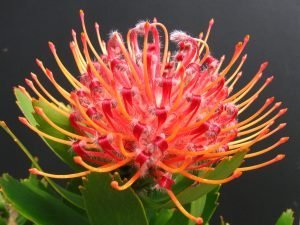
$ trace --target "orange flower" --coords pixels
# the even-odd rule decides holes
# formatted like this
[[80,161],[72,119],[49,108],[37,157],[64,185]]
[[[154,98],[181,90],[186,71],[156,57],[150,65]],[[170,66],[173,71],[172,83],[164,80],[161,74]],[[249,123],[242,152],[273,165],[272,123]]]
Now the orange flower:
[[[33,168],[29,170],[32,173],[53,178],[71,178],[84,176],[92,172],[112,172],[126,165],[135,168],[137,172],[122,186],[116,181],[112,181],[111,186],[119,191],[129,187],[141,177],[148,176],[153,179],[157,187],[165,190],[181,212],[193,221],[201,225],[202,219],[189,214],[182,206],[172,191],[173,174],[180,174],[198,183],[219,184],[228,182],[238,177],[245,171],[261,168],[282,159],[285,156],[281,154],[270,160],[261,164],[236,169],[231,176],[220,180],[211,180],[193,175],[192,171],[205,170],[213,170],[216,165],[228,156],[247,150],[256,143],[270,136],[286,125],[281,123],[275,130],[270,128],[277,118],[285,113],[286,109],[279,110],[280,102],[274,103],[274,97],[267,99],[261,108],[245,120],[239,121],[238,117],[253,103],[274,77],[269,77],[252,95],[250,94],[262,76],[268,63],[263,63],[250,81],[238,91],[233,92],[234,86],[242,75],[241,69],[247,56],[240,57],[249,39],[248,35],[236,45],[234,53],[227,66],[223,65],[225,57],[218,59],[212,56],[207,41],[214,21],[211,20],[205,36],[201,33],[196,39],[181,31],[171,32],[170,40],[177,44],[178,50],[173,54],[169,51],[169,35],[165,26],[156,20],[139,23],[128,31],[126,45],[118,32],[112,32],[108,41],[104,42],[101,38],[98,23],[95,26],[101,53],[93,46],[88,35],[84,20],[84,12],[80,11],[83,32],[81,36],[83,50],[81,50],[74,31],[72,31],[73,39],[70,45],[79,73],[79,77],[70,73],[61,61],[53,43],[49,41],[49,46],[60,69],[73,87],[73,91],[69,92],[57,83],[52,72],[44,66],[40,60],[36,60],[38,65],[61,95],[65,98],[70,107],[63,105],[49,93],[39,81],[35,74],[31,73],[33,81],[26,79],[26,82],[36,95],[46,101],[49,107],[59,114],[68,117],[76,133],[65,130],[50,120],[40,107],[34,109],[47,123],[58,131],[70,137],[70,140],[59,139],[39,130],[21,116],[19,120],[42,137],[70,146],[76,155],[73,160],[86,169],[86,171],[65,175],[58,175],[46,173]],[[288,140],[286,136],[267,148],[246,155],[246,159],[267,153]],[[162,44],[159,31],[164,34],[164,43]]]

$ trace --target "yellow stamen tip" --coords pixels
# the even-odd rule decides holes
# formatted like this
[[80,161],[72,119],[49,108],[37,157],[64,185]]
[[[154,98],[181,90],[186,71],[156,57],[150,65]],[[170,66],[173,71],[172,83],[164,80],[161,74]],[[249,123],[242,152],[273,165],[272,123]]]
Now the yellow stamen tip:
[[144,25],[144,28],[147,29],[150,27],[150,24],[147,20]]
[[84,11],[81,9],[79,10],[80,16],[84,16]]
[[289,139],[289,137],[282,137],[280,140],[281,143],[284,143],[288,141]]
[[249,34],[245,36],[244,41],[247,42],[250,40],[250,35]]
[[203,219],[200,217],[199,217],[195,219],[196,224],[203,224]]
[[82,160],[83,159],[79,156],[74,156],[76,157],[73,157],[74,162],[78,164],[81,164]]
[[276,160],[279,161],[285,158],[285,155],[284,154],[280,154],[276,156]]
[[34,107],[35,112],[40,115],[44,114],[43,113],[43,109],[39,107]]
[[115,189],[118,189],[119,185],[117,181],[112,181],[111,183],[111,187]]
[[29,173],[37,175],[39,175],[39,170],[35,168],[31,168],[27,171],[29,171]]
[[242,175],[242,171],[237,170],[235,171],[234,171],[233,175],[235,179],[240,177]]
[[54,51],[55,52],[56,51],[55,46],[53,43],[54,42],[48,41],[48,43],[49,47],[52,52]]
[[19,121],[26,125],[28,124],[28,122],[26,118],[22,117],[18,117]]

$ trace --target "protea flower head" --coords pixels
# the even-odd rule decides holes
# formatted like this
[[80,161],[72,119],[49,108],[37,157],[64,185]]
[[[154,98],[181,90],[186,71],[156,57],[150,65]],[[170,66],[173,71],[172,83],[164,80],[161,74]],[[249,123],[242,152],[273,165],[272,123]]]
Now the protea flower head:
[[[54,178],[71,178],[84,176],[92,172],[105,173],[115,171],[125,166],[131,166],[136,172],[126,183],[121,185],[116,181],[111,182],[111,187],[121,191],[126,189],[139,179],[146,176],[152,178],[156,186],[167,193],[181,212],[196,223],[201,224],[203,220],[187,212],[172,191],[173,179],[174,174],[181,174],[197,183],[220,184],[228,182],[240,176],[242,172],[260,168],[282,159],[284,155],[280,154],[268,161],[261,164],[236,169],[231,176],[220,180],[210,180],[194,175],[193,171],[206,171],[211,170],[226,157],[241,151],[247,151],[251,146],[273,134],[286,125],[281,123],[275,130],[270,128],[277,118],[285,113],[286,109],[279,109],[281,102],[274,103],[274,97],[269,98],[253,115],[239,122],[239,117],[258,97],[274,77],[267,78],[263,84],[257,88],[256,87],[268,63],[264,62],[249,82],[238,91],[234,91],[234,86],[242,75],[241,69],[247,56],[241,56],[249,38],[248,34],[242,42],[237,43],[233,54],[227,65],[223,65],[225,57],[218,59],[211,54],[207,41],[214,21],[210,21],[206,34],[195,38],[181,31],[173,31],[170,36],[165,26],[156,20],[140,22],[128,31],[125,42],[121,34],[115,31],[111,32],[108,42],[101,40],[98,23],[95,24],[100,50],[91,43],[84,21],[84,12],[80,11],[83,32],[81,36],[82,45],[78,43],[75,31],[72,31],[73,39],[69,45],[80,73],[72,75],[59,58],[54,44],[49,42],[50,49],[61,71],[73,87],[71,92],[64,89],[56,80],[52,72],[44,66],[40,60],[36,60],[38,65],[61,95],[65,98],[69,106],[65,106],[51,95],[41,83],[36,75],[31,73],[33,81],[26,79],[26,82],[36,95],[46,101],[49,107],[57,113],[69,118],[70,123],[76,132],[67,131],[50,120],[41,108],[35,107],[36,112],[52,127],[71,138],[67,140],[60,139],[39,130],[24,118],[20,117],[21,122],[43,137],[70,146],[74,153],[74,161],[83,167],[86,171],[65,175],[58,175],[42,172],[35,168],[30,169],[31,173]],[[246,154],[245,158],[255,157],[266,153],[288,140],[286,136],[268,148]],[[177,51],[172,54],[169,50],[169,39],[177,45]],[[164,41],[159,37],[162,30]],[[25,89],[20,89],[28,95]]]

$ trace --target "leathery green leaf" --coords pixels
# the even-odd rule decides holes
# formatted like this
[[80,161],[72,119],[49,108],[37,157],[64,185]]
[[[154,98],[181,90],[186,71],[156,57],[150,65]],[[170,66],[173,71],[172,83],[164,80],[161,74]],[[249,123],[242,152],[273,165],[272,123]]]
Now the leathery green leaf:
[[90,173],[83,181],[82,195],[83,195],[85,206],[90,222],[93,225],[147,225],[148,223],[143,205],[138,197],[131,188],[123,191],[117,191],[110,186],[112,179],[109,174],[95,173]]
[[5,197],[20,214],[36,224],[45,225],[54,225],[52,224],[61,225],[69,224],[76,225],[89,225],[87,218],[78,213],[71,208],[67,206],[59,199],[51,195],[46,191],[41,189],[37,186],[25,184],[16,180],[9,175],[5,174],[0,179],[0,185],[2,189],[3,193]]
[[287,209],[286,211],[282,213],[280,217],[277,221],[275,225],[293,225],[294,219],[294,214],[293,216],[294,212],[290,209]]
[[[79,208],[83,208],[83,201],[82,197],[78,194],[72,192],[62,187],[49,178],[45,177],[45,178],[55,191],[68,201]],[[28,150],[22,143],[9,128],[4,121],[0,121],[0,125],[15,142],[26,155],[30,160],[32,162],[33,166],[40,170],[42,170],[37,161],[31,154]]]
[[[30,123],[32,125],[36,127],[43,132],[55,137],[66,140],[69,140],[69,137],[59,132],[43,120],[40,116],[35,113],[34,106],[38,106],[38,107],[42,108],[46,115],[55,123],[65,129],[70,130],[69,119],[66,117],[59,114],[55,111],[50,109],[45,103],[44,100],[32,100],[18,88],[15,88],[14,90],[18,105],[24,115]],[[80,167],[74,163],[73,158],[73,154],[70,150],[70,146],[55,142],[46,138],[42,138],[51,150],[65,163],[75,170],[80,170]]]

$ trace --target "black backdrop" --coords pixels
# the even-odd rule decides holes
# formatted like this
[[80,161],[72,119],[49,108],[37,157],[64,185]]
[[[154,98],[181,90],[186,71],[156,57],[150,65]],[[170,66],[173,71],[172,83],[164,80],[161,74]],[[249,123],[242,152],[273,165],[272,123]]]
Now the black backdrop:
[[[32,71],[40,73],[34,62],[35,56],[43,59],[47,66],[58,72],[51,54],[47,47],[47,40],[54,41],[64,62],[75,70],[68,44],[71,39],[70,28],[80,29],[78,11],[81,8],[85,10],[89,28],[93,29],[93,22],[98,21],[101,25],[103,35],[115,28],[124,33],[140,19],[151,19],[155,16],[171,30],[176,29],[182,29],[194,35],[205,29],[210,18],[214,17],[216,22],[209,43],[215,55],[219,57],[224,53],[229,57],[233,50],[234,44],[243,38],[245,34],[251,34],[251,40],[246,50],[248,54],[248,60],[244,69],[244,77],[241,84],[245,83],[265,59],[271,62],[266,74],[274,74],[276,78],[258,102],[257,107],[264,102],[264,97],[276,96],[280,100],[289,108],[288,114],[281,120],[288,122],[288,127],[264,144],[273,143],[279,136],[291,136],[290,142],[264,157],[260,157],[257,161],[262,161],[273,157],[276,153],[283,152],[287,154],[286,160],[258,171],[250,172],[223,187],[219,208],[216,215],[223,215],[232,225],[265,225],[274,224],[275,218],[285,209],[290,207],[299,213],[300,193],[300,158],[298,137],[299,133],[299,96],[298,87],[300,83],[300,53],[299,49],[300,33],[300,0],[256,0],[246,1],[220,0],[160,1],[156,0],[148,1],[126,1],[122,0],[108,1],[84,1],[74,0],[56,1],[26,0],[20,1],[14,0],[6,1],[2,0],[0,10],[0,111],[0,118],[6,121],[16,133],[40,160],[44,168],[51,171],[66,171],[67,169],[45,146],[36,136],[18,122],[17,117],[20,113],[14,102],[12,87],[19,84],[24,85],[24,79]],[[30,164],[26,157],[14,144],[5,133],[1,131],[0,172],[8,172],[18,177],[25,177]],[[217,224],[219,218],[215,216],[213,224]],[[64,79],[57,79],[65,83]]]

